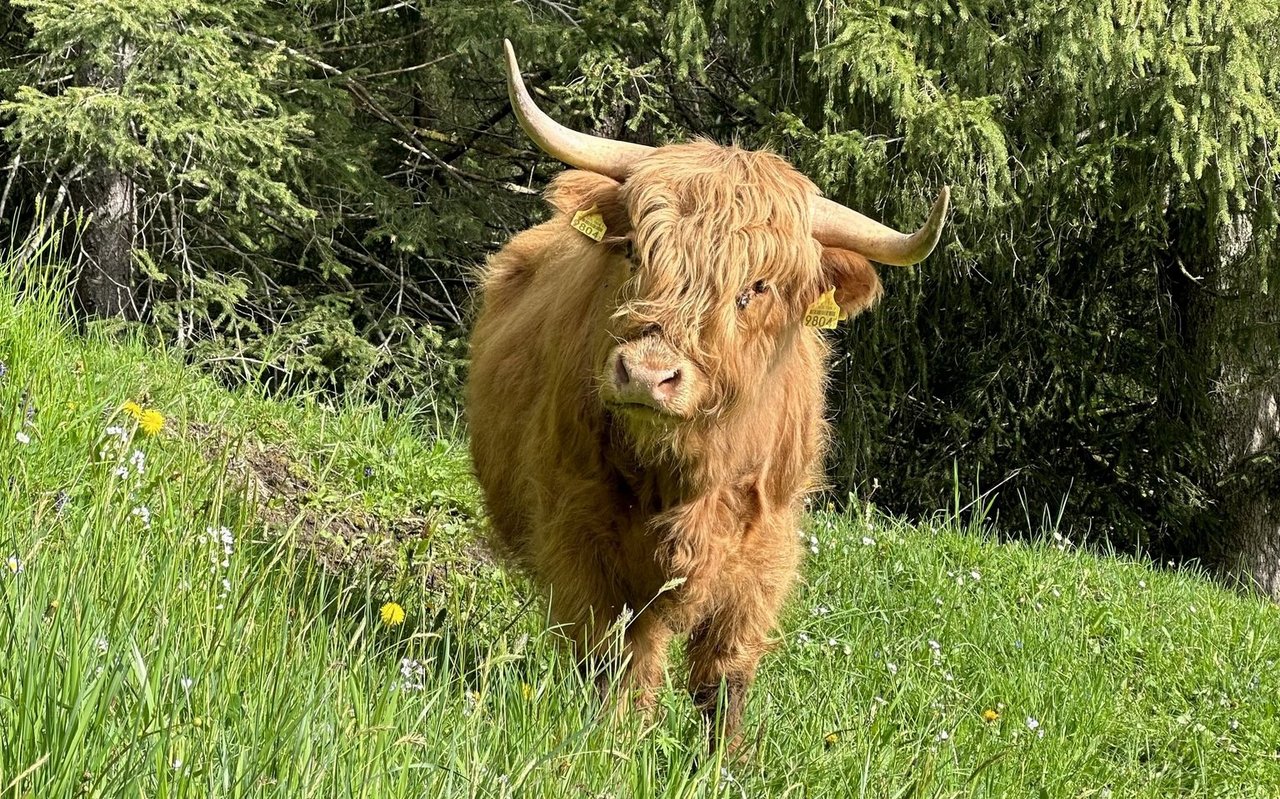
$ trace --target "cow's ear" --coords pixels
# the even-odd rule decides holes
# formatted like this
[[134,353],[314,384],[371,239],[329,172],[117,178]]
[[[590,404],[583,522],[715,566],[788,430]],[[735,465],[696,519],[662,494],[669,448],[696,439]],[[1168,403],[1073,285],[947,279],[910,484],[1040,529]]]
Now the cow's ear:
[[630,231],[629,218],[619,196],[620,183],[608,177],[591,172],[578,170],[566,170],[555,177],[547,187],[545,196],[550,205],[561,213],[571,216],[579,211],[596,207],[603,217],[606,225],[606,235],[612,238],[626,236]]
[[822,267],[827,288],[835,286],[835,299],[846,315],[852,317],[872,307],[880,298],[883,292],[882,285],[874,268],[866,258],[854,251],[827,247],[822,249]]

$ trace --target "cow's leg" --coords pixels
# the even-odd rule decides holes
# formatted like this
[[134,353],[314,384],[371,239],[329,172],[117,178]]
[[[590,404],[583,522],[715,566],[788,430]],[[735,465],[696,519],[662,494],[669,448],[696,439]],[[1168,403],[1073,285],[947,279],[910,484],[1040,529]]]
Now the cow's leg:
[[[689,692],[708,725],[710,747],[714,751],[720,741],[716,722],[718,717],[723,726],[723,736],[731,750],[737,748],[747,692],[754,680],[759,660],[770,647],[770,638],[790,580],[774,585],[739,584],[737,591],[731,590],[714,613],[693,628],[688,647],[690,666]],[[723,703],[719,702],[723,687]]]
[[[736,747],[747,693],[754,679],[756,668],[763,649],[762,644],[753,644],[732,634],[728,635],[717,623],[707,622],[695,630],[689,642],[690,672],[689,691],[707,726],[711,750],[715,750],[722,734],[731,749]],[[723,703],[719,702],[723,685]],[[717,718],[722,726],[718,727]]]
[[[559,580],[551,581],[551,618],[573,642],[580,669],[595,680],[604,699],[616,683],[623,695],[619,710],[633,703],[643,707],[651,705],[662,680],[672,633],[668,624],[651,607],[639,613],[628,607],[622,592],[624,583],[608,561],[598,557],[566,557],[557,553],[542,561],[545,575],[558,566]],[[559,552],[574,552],[574,548],[567,547]]]
[[618,634],[621,629],[618,623],[624,604],[618,581],[600,557],[582,556],[583,547],[565,546],[545,553],[538,565],[540,576],[550,587],[550,615],[552,623],[572,641],[579,666],[587,673],[595,675],[599,681],[607,685],[609,676],[622,652],[622,641]]
[[630,658],[623,680],[623,688],[629,692],[636,706],[648,711],[654,704],[657,692],[663,681],[663,674],[667,663],[669,646],[673,634],[671,629],[662,617],[650,608],[635,618],[627,630],[627,648]]

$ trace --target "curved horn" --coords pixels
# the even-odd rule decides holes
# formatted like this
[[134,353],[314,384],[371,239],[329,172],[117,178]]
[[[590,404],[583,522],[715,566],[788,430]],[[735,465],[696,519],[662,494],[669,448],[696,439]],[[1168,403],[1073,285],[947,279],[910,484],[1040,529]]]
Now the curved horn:
[[653,148],[642,145],[588,135],[567,128],[554,121],[536,106],[523,81],[513,47],[509,40],[504,39],[508,87],[511,104],[521,127],[542,151],[571,166],[624,181],[635,161],[651,152]]
[[814,238],[824,245],[856,251],[869,259],[883,264],[907,266],[919,263],[931,253],[939,240],[949,204],[949,186],[943,186],[924,225],[912,234],[901,233],[840,204],[825,198],[815,197],[812,206],[812,229]]

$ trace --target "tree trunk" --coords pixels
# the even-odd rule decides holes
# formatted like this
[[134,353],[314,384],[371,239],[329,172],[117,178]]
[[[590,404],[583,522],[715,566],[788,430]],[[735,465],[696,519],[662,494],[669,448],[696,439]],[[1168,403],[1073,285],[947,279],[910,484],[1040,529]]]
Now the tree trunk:
[[[136,300],[133,252],[137,232],[136,187],[131,176],[107,163],[100,161],[89,165],[91,169],[79,188],[78,206],[90,221],[81,241],[83,259],[76,291],[77,302],[86,315],[94,317],[119,317],[134,319],[140,317],[139,304]],[[115,49],[112,69],[85,69],[80,76],[81,85],[94,87],[106,94],[121,92],[136,54],[135,47],[123,41]]]
[[[1280,456],[1280,392],[1274,386],[1230,392],[1233,407],[1223,414],[1223,458],[1229,466],[1224,478],[1223,504],[1227,533],[1221,566],[1230,575],[1280,601],[1280,481],[1276,480],[1277,460]],[[1272,353],[1273,368],[1278,368],[1276,359],[1280,352]]]
[[1280,601],[1280,298],[1274,288],[1268,291],[1265,272],[1257,267],[1263,256],[1243,257],[1252,242],[1252,228],[1244,218],[1237,218],[1236,223],[1219,232],[1217,277],[1199,299],[1207,311],[1199,315],[1207,327],[1209,346],[1201,350],[1211,365],[1213,378],[1208,387],[1209,409],[1204,439],[1216,468],[1213,496],[1220,538],[1209,542],[1208,555],[1226,577]]
[[132,253],[136,232],[135,186],[131,178],[119,171],[107,168],[99,170],[82,183],[81,206],[90,216],[90,222],[82,237],[84,259],[75,294],[80,307],[88,316],[137,319],[139,314],[135,296],[134,266]]

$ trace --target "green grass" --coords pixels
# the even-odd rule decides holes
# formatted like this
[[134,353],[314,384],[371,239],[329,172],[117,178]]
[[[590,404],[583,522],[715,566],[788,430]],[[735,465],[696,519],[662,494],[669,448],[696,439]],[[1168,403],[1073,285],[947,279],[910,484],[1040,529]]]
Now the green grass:
[[[57,295],[0,289],[0,409],[0,519],[0,613],[0,797],[143,796],[512,796],[1239,797],[1280,795],[1280,642],[1276,607],[1219,589],[1200,574],[1083,553],[1060,543],[996,544],[975,525],[945,520],[916,527],[889,520],[816,513],[807,532],[817,541],[776,651],[766,660],[747,713],[754,754],[746,765],[706,761],[690,702],[672,687],[653,720],[604,713],[551,632],[526,585],[475,555],[479,507],[462,446],[422,433],[431,409],[330,408],[313,401],[279,401],[218,386],[141,342],[75,335],[60,324]],[[166,429],[148,437],[119,408],[130,399],[162,411]],[[404,605],[408,621],[393,629],[379,622],[379,607],[391,599]],[[224,526],[234,540],[228,556],[220,536]],[[145,453],[141,474],[129,458]]]

